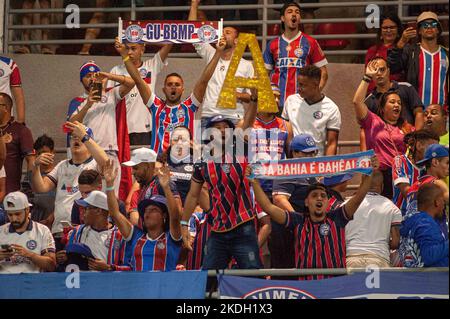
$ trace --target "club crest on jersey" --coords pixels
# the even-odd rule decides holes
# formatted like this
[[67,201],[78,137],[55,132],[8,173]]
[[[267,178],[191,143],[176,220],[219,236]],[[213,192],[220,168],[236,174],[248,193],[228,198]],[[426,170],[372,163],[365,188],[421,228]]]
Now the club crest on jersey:
[[138,25],[131,25],[126,29],[125,34],[126,40],[127,40],[132,43],[136,43],[140,41],[143,37],[143,32],[142,28]]
[[28,242],[27,240],[26,247],[31,250],[35,250],[37,246],[37,242],[34,240],[29,240]]
[[107,96],[106,95],[102,95],[101,97],[101,101],[102,103],[106,103],[107,101]]
[[300,57],[303,55],[303,51],[300,47],[296,49],[295,50],[294,52],[295,56]]
[[147,69],[145,68],[141,68],[139,71],[142,78],[145,78],[147,75]]
[[166,246],[164,242],[160,242],[157,244],[157,248],[161,250],[165,249]]
[[319,233],[323,236],[327,236],[328,235],[330,230],[330,226],[327,224],[325,223],[321,225],[319,229]]
[[182,118],[185,117],[185,111],[183,109],[179,109],[176,113],[176,114],[178,118]]
[[213,26],[207,25],[202,25],[198,30],[197,35],[198,33],[198,38],[203,42],[204,42],[208,43],[213,41],[216,37],[216,31]]
[[313,117],[316,119],[321,119],[323,117],[323,113],[321,111],[317,111],[313,113]]
[[230,170],[230,165],[228,164],[222,164],[222,170],[227,174],[229,174]]
[[5,73],[3,69],[0,69],[0,77],[2,77]]

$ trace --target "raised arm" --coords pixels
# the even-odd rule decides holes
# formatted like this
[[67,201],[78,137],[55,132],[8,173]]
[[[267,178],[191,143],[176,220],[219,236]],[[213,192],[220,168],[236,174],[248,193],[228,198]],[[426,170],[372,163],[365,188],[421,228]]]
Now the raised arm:
[[95,103],[99,101],[100,99],[101,98],[95,95],[98,93],[98,90],[94,90],[92,86],[86,101],[86,103],[75,115],[76,109],[69,118],[70,123],[71,122],[75,122],[75,121],[79,122],[83,122],[84,118],[89,110],[93,105]]
[[196,21],[198,18],[198,7],[200,3],[200,0],[192,0],[191,3],[190,9],[188,17],[189,22],[190,21]]
[[102,81],[103,85],[103,87],[106,87],[107,81],[118,82],[120,85],[119,90],[119,94],[121,98],[125,97],[131,90],[135,85],[135,83],[133,79],[127,76],[123,75],[118,75],[110,73],[104,72],[98,72],[97,78]]
[[328,78],[328,73],[326,65],[321,67],[320,66],[321,73],[321,77],[320,81],[319,86],[320,91],[322,91],[324,88],[327,82]]
[[259,181],[253,178],[250,178],[252,171],[251,165],[248,165],[245,174],[246,176],[252,184],[255,196],[256,201],[258,202],[261,207],[263,211],[270,215],[271,219],[276,222],[280,224],[286,224],[286,215],[285,211],[271,203],[267,196],[262,189],[259,183]]
[[32,171],[31,180],[31,185],[34,192],[39,193],[46,193],[52,190],[56,187],[55,183],[49,178],[47,176],[43,177],[40,170],[40,164],[49,165],[53,164],[54,158],[54,154],[50,153],[43,153],[36,157],[34,162]]
[[[241,127],[244,131],[249,128],[252,128],[257,114],[258,100],[257,101],[258,94],[256,89],[251,89],[251,93],[250,102],[247,108],[245,108],[244,118],[242,123],[242,127]],[[244,137],[248,138],[248,135]]]
[[193,92],[196,99],[201,103],[203,100],[206,89],[211,78],[215,70],[221,54],[225,48],[226,44],[225,36],[222,36],[216,46],[216,51],[213,57],[204,70],[200,78],[195,85]]
[[183,239],[183,244],[185,248],[192,251],[192,247],[190,243],[190,237],[188,224],[191,216],[199,200],[200,194],[202,190],[203,183],[196,182],[196,181],[191,179],[191,183],[189,192],[187,194],[181,219],[184,224],[180,226]]
[[356,117],[358,121],[362,120],[366,117],[368,112],[368,108],[364,101],[366,96],[369,85],[373,76],[377,73],[378,66],[376,60],[369,62],[366,68],[366,72],[364,78],[361,82],[354,96],[353,100],[354,108],[355,106]]
[[66,122],[65,126],[72,130],[71,134],[76,137],[82,141],[84,140],[84,144],[91,154],[99,166],[103,166],[108,159],[108,157],[104,150],[91,138],[89,136],[86,130],[86,128],[82,123],[78,122]]
[[368,176],[364,175],[362,176],[362,180],[360,185],[356,193],[344,206],[346,214],[348,219],[352,219],[354,214],[365,197],[370,187],[372,179],[373,171],[378,170],[379,166],[379,162],[377,157],[373,156],[371,159],[372,168],[373,168],[372,174]]
[[116,37],[115,42],[115,46],[116,50],[122,57],[125,66],[132,79],[137,87],[142,99],[144,104],[147,105],[148,101],[149,101],[152,94],[150,87],[142,78],[138,70],[128,56],[128,52],[125,45],[119,42],[119,38]]
[[164,192],[167,202],[170,224],[170,233],[173,239],[177,240],[181,238],[181,227],[180,220],[181,214],[180,209],[170,188],[170,170],[166,164],[162,168],[157,169],[157,174],[159,182]]
[[115,195],[114,188],[114,182],[118,173],[119,168],[115,168],[112,160],[108,159],[105,164],[101,167],[102,175],[105,180],[106,184],[106,190],[108,206],[109,213],[112,218],[119,229],[121,233],[124,238],[128,238],[132,232],[133,226],[127,219],[127,218],[120,213],[117,199]]

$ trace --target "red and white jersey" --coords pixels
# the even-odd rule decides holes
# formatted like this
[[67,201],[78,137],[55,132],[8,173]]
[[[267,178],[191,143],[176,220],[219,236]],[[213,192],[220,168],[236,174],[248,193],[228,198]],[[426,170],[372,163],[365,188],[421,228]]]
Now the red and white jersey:
[[447,91],[448,89],[445,84],[446,80],[447,72],[449,65],[449,60],[446,52],[444,48],[440,47],[438,51],[431,53],[423,48],[421,46],[421,52],[419,56],[418,92],[424,105],[427,106],[433,104],[446,104]]
[[290,40],[287,39],[282,35],[270,41],[266,48],[263,56],[266,69],[270,71],[270,78],[271,82],[277,84],[280,90],[280,103],[282,107],[288,96],[298,93],[297,77],[300,69],[307,65],[314,65],[320,68],[328,64],[324,54],[316,40],[310,36],[300,31],[297,36]]
[[[127,112],[127,125],[129,133],[139,133],[150,132],[152,128],[152,124],[144,103],[136,86],[125,96],[125,100]],[[138,69],[141,76],[150,87],[152,92],[155,92],[156,86],[157,76],[164,67],[168,65],[167,60],[163,62],[158,51],[152,59],[146,59]],[[120,75],[130,76],[129,75],[124,64],[115,66],[111,69],[110,73]],[[107,87],[112,87],[118,85],[118,82],[108,81]]]
[[11,58],[0,56],[0,92],[6,93],[12,97],[11,89],[9,88],[16,86],[21,86],[21,78],[19,68],[15,62]]

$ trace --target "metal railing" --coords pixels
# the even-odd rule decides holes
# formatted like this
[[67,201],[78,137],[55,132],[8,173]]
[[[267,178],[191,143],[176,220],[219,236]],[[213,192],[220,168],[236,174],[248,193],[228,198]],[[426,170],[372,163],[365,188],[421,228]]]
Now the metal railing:
[[[113,43],[113,39],[95,39],[91,40],[81,39],[30,40],[32,41],[11,40],[12,30],[65,29],[66,24],[43,24],[27,25],[13,24],[12,15],[19,15],[33,13],[65,14],[65,8],[33,9],[11,9],[9,0],[5,0],[5,26],[4,49],[7,54],[9,46],[16,45],[64,44],[83,44],[87,43],[98,44]],[[228,5],[201,5],[199,9],[205,11],[214,11],[231,9],[236,10],[249,9],[262,10],[261,20],[246,20],[224,21],[224,26],[254,26],[261,27],[261,33],[256,36],[261,42],[264,51],[267,41],[275,37],[267,34],[269,25],[279,24],[280,20],[269,20],[269,9],[280,9],[283,4],[269,4],[269,0],[261,0],[262,4]],[[403,22],[415,20],[416,17],[403,15],[404,6],[410,5],[433,4],[448,4],[447,0],[426,0],[408,1],[404,0],[390,1],[371,1],[357,1],[301,4],[301,8],[336,8],[365,7],[369,4],[374,4],[386,7],[386,6],[397,7],[398,15]],[[190,6],[136,7],[135,0],[132,0],[130,7],[110,8],[79,8],[80,13],[90,13],[99,12],[112,13],[129,12],[133,20],[138,12],[163,12],[180,11],[189,12]],[[366,17],[352,17],[350,18],[330,18],[302,19],[302,23],[314,24],[327,23],[343,23],[347,22],[360,23],[365,21]],[[314,34],[315,39],[374,39],[377,34]],[[367,50],[323,50],[328,55],[364,55]],[[93,28],[118,28],[118,23],[100,23],[96,24],[80,24],[80,29]],[[196,53],[172,53],[171,56],[178,57],[196,57]],[[439,20],[449,20],[448,15],[439,16]],[[448,31],[444,31],[442,36],[448,36]]]

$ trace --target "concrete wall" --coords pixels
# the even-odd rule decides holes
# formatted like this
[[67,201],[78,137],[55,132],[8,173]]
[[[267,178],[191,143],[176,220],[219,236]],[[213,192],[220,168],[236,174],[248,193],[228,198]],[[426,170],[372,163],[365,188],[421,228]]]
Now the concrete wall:
[[[115,65],[121,62],[120,57],[108,57],[100,56],[96,57],[70,56],[55,56],[32,54],[34,55],[10,55],[20,67],[26,100],[26,111],[27,125],[32,129],[34,139],[44,133],[54,138],[57,147],[65,147],[65,137],[61,128],[66,116],[69,101],[83,92],[83,88],[79,80],[79,67],[89,59],[94,59],[101,68],[108,71]],[[355,90],[363,73],[363,66],[354,64],[329,64],[329,80],[324,92],[340,107],[342,118],[342,129],[339,140],[358,140],[358,130],[351,101]],[[201,59],[170,58],[169,65],[160,75],[157,82],[157,94],[162,94],[161,89],[165,75],[171,72],[179,72],[184,78],[186,87],[184,97],[190,93],[204,65]],[[358,149],[354,148],[345,148],[340,151],[346,153]]]

